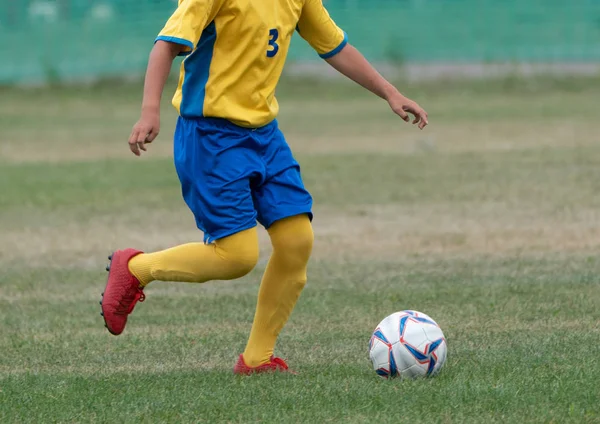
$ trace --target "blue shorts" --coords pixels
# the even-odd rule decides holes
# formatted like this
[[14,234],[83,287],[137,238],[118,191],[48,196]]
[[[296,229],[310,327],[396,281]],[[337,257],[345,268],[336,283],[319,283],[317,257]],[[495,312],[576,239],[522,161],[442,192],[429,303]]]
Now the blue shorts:
[[204,242],[209,243],[255,226],[258,220],[266,229],[279,219],[307,213],[312,220],[312,198],[303,185],[299,167],[276,121],[257,129],[242,128],[224,119],[211,118],[191,119],[179,117],[174,138],[174,162],[181,183],[183,197],[194,215],[198,228],[204,232]]

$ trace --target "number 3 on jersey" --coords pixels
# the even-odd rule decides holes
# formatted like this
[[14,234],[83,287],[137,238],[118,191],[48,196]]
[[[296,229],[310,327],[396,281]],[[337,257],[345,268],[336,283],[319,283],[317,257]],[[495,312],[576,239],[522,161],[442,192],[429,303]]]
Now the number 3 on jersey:
[[279,35],[279,34],[277,29],[271,29],[269,32],[269,50],[267,50],[267,57],[271,58],[275,56],[278,52],[279,48],[279,44],[278,46],[277,42]]

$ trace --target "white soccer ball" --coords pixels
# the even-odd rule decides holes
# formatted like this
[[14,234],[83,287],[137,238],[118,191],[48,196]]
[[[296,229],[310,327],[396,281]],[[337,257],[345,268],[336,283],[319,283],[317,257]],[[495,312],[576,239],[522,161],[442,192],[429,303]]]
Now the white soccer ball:
[[392,314],[381,321],[373,333],[369,343],[369,353],[375,373],[384,378],[414,378],[431,376],[439,372],[446,361],[447,347],[443,332],[436,322],[426,314],[417,311],[407,310]]

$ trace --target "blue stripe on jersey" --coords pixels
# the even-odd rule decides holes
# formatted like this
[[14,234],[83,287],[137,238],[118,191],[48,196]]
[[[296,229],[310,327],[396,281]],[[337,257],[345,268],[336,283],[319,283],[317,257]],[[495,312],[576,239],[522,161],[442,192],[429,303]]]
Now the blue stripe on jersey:
[[327,59],[332,57],[339,53],[346,45],[348,42],[348,38],[346,33],[344,31],[344,38],[340,45],[333,50],[327,53],[321,54],[319,56],[324,59]]
[[180,56],[185,56],[189,55],[192,51],[194,47],[192,42],[188,40],[176,37],[164,36],[158,36],[155,41],[155,43],[160,40],[177,44],[183,45],[189,48],[191,50],[187,51],[183,51],[178,54]]
[[199,117],[203,116],[204,103],[210,67],[213,55],[216,38],[216,27],[214,21],[206,27],[202,33],[196,49],[184,60],[184,66],[185,74],[182,86],[182,100],[180,106],[180,112],[181,116],[189,118]]

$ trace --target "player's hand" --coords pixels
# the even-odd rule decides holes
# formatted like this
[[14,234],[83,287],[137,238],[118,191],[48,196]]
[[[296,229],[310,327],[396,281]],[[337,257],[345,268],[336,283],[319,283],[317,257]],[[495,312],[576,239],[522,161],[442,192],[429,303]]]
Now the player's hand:
[[422,130],[426,126],[428,125],[428,116],[425,110],[418,105],[418,104],[399,93],[397,93],[388,100],[389,105],[395,113],[401,117],[404,121],[409,122],[410,120],[409,114],[414,115],[413,124],[418,124],[418,128]]
[[156,138],[159,133],[160,127],[160,114],[158,110],[154,111],[143,111],[140,119],[134,126],[128,141],[130,149],[136,156],[140,156],[142,151],[147,151],[145,144],[151,143]]

